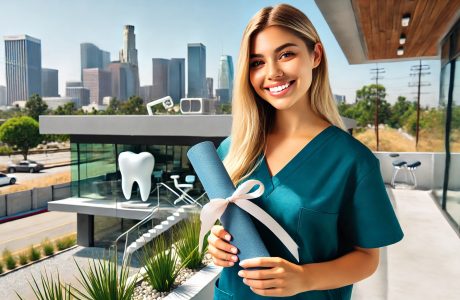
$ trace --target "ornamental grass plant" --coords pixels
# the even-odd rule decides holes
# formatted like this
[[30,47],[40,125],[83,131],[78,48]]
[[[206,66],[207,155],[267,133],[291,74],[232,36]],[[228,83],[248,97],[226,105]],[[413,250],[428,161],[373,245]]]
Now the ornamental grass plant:
[[22,267],[22,265],[26,265],[29,261],[29,258],[27,252],[23,252],[18,255],[19,263]]
[[[60,279],[59,274],[57,274],[57,278],[55,278],[50,274],[49,276],[45,269],[44,273],[40,273],[41,281],[40,279],[41,285],[37,282],[36,278],[32,276],[33,280],[33,285],[29,280],[28,282],[38,300],[68,300],[72,299],[70,290],[72,286],[63,284]],[[21,299],[25,299],[20,296],[16,291],[16,295]]]
[[75,260],[81,278],[77,279],[83,288],[83,291],[78,290],[73,287],[71,289],[71,294],[75,299],[98,300],[110,300],[114,299],[121,300],[130,300],[133,296],[137,280],[128,281],[129,273],[129,264],[118,266],[117,261],[117,253],[109,250],[108,254],[101,258],[94,260],[89,260],[88,270],[83,270]]
[[2,254],[3,258],[3,261],[6,265],[7,269],[12,270],[16,268],[17,264],[17,263],[16,259],[8,249],[5,249]]
[[74,235],[71,235],[57,240],[56,243],[56,248],[60,251],[64,250],[73,246],[76,244],[76,239]]
[[44,239],[46,240],[42,241],[41,246],[45,255],[48,256],[53,255],[55,251],[55,249],[53,243],[48,239]]
[[167,292],[171,290],[175,280],[179,274],[179,273],[184,267],[186,261],[181,263],[178,255],[174,254],[171,243],[167,241],[163,234],[161,234],[151,243],[147,244],[141,256],[141,260],[146,272],[144,278],[150,285],[151,287],[159,292]]
[[36,248],[31,245],[28,251],[29,259],[31,261],[36,261],[40,259],[41,258],[41,254],[40,250]]
[[177,229],[176,232],[178,240],[175,244],[175,248],[181,260],[185,263],[184,267],[191,269],[197,269],[202,267],[202,262],[207,251],[207,238],[204,239],[202,251],[200,252],[198,247],[199,241],[199,236],[201,224],[200,218],[199,214],[194,213],[190,217],[177,225]]
[[0,260],[0,273],[1,275],[4,271],[3,268],[3,264]]

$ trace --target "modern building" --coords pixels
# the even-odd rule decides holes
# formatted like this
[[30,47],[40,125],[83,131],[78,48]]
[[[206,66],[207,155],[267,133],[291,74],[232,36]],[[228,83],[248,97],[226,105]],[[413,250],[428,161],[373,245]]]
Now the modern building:
[[230,90],[226,88],[222,89],[218,88],[217,90],[216,88],[216,97],[219,102],[223,104],[226,103],[226,104],[230,103]]
[[168,95],[172,98],[175,103],[179,103],[180,99],[185,97],[185,58],[171,58],[169,62],[168,77]]
[[168,96],[169,91],[168,90],[169,68],[169,60],[160,58],[152,58],[152,99],[158,99],[163,97]]
[[[438,60],[441,66],[440,83],[439,108],[444,110],[444,129],[436,134],[445,137],[444,150],[434,162],[438,162],[439,168],[432,168],[432,178],[441,183],[431,188],[431,193],[441,208],[443,213],[456,232],[460,234],[460,172],[460,155],[458,146],[460,134],[460,113],[460,78],[459,66],[460,58],[460,1],[405,1],[396,6],[393,2],[377,1],[352,1],[347,0],[325,1],[315,0],[316,3],[350,64],[370,63],[384,61],[391,62],[425,59],[431,59]],[[425,163],[430,164],[429,159]]]
[[43,101],[48,105],[48,109],[53,110],[57,109],[60,105],[61,107],[68,103],[74,103],[75,107],[77,107],[77,104],[75,99],[71,97],[42,97]]
[[6,106],[7,104],[6,91],[6,87],[4,86],[0,86],[0,106]]
[[148,85],[144,86],[141,86],[139,92],[139,97],[143,99],[144,103],[147,103],[153,100],[152,95],[152,85]]
[[89,105],[90,101],[90,90],[81,86],[76,86],[78,87],[66,87],[66,97],[71,98],[73,99],[76,107],[79,108],[83,106]]
[[214,98],[213,87],[213,78],[211,77],[207,77],[206,80],[207,96],[208,99],[210,99]]
[[81,63],[81,80],[83,80],[83,69],[87,69],[94,68],[104,69],[110,62],[110,53],[106,51],[102,50],[95,45],[91,43],[80,43]]
[[129,97],[138,95],[137,67],[127,63],[113,62],[108,65],[107,69],[111,75],[111,96],[115,97],[119,100],[124,101],[129,99]]
[[59,97],[58,88],[58,70],[54,69],[42,68],[42,97]]
[[337,104],[346,103],[346,96],[344,95],[340,95],[334,94],[333,97],[334,95],[334,99],[335,99]]
[[232,96],[233,85],[234,75],[234,68],[233,63],[232,56],[228,55],[221,55],[220,60],[218,74],[218,88],[221,89],[228,89],[229,91],[229,100],[231,100]]
[[90,91],[90,104],[102,104],[103,97],[107,96],[111,96],[112,89],[111,86],[111,73],[108,71],[102,70],[98,68],[94,68],[90,69],[83,69],[83,86]]
[[207,98],[206,77],[206,47],[201,43],[189,43],[188,46],[188,86],[187,98]]
[[119,60],[121,63],[125,63],[130,65],[131,71],[134,75],[135,87],[135,93],[128,92],[128,94],[139,95],[139,90],[140,82],[139,77],[138,54],[136,47],[135,35],[134,30],[135,29],[133,25],[125,25],[123,32],[123,47],[120,51]]
[[81,81],[67,81],[66,84],[66,88],[71,87],[83,87],[83,82]]
[[33,94],[37,94],[41,95],[41,88],[42,84],[41,43],[39,39],[26,35],[16,35],[14,36],[5,36],[5,57],[6,75],[7,97],[7,105],[11,105],[14,101],[27,100]]

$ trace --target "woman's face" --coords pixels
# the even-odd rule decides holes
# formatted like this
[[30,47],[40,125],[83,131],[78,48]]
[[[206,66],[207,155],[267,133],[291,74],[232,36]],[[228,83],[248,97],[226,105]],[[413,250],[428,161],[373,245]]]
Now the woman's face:
[[280,110],[294,109],[304,110],[307,106],[307,92],[311,86],[312,76],[312,69],[319,66],[322,48],[320,44],[316,44],[314,52],[310,53],[304,41],[293,34],[289,31],[279,26],[269,26],[253,37],[250,47],[249,75],[251,84],[258,95],[272,105],[275,109]]

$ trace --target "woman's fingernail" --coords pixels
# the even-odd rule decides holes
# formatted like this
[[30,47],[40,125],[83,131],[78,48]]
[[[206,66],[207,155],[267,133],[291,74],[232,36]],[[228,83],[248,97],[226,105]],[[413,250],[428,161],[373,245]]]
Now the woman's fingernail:
[[229,265],[232,266],[235,264],[233,262],[229,262]]
[[238,276],[243,277],[243,273],[244,272],[240,271],[238,272]]
[[236,248],[232,248],[231,251],[232,252],[236,254],[237,253],[237,249]]
[[238,257],[236,256],[232,256],[232,260],[236,262],[238,259]]
[[227,234],[226,236],[225,234],[225,239],[228,241],[230,241],[231,238],[229,234]]

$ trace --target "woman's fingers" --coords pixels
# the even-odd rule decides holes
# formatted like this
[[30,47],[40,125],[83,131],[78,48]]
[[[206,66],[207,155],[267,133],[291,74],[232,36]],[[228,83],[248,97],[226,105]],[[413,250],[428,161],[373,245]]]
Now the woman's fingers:
[[237,250],[234,246],[218,237],[213,234],[210,234],[208,237],[208,244],[211,245],[220,250],[223,251],[230,253],[237,254]]
[[214,225],[211,229],[211,233],[220,238],[225,240],[230,241],[231,239],[231,237],[229,233],[225,231],[225,229],[220,225]]
[[237,254],[237,249],[228,242],[231,238],[228,232],[226,232],[222,226],[216,225],[211,228],[211,233],[208,237],[208,251],[211,255],[215,265],[226,267],[233,266],[236,261],[237,263],[238,257],[234,254]]
[[221,250],[213,246],[214,245],[209,245],[208,248],[208,252],[214,257],[221,260],[230,261],[234,262],[238,261],[238,257],[237,256],[227,252]]

